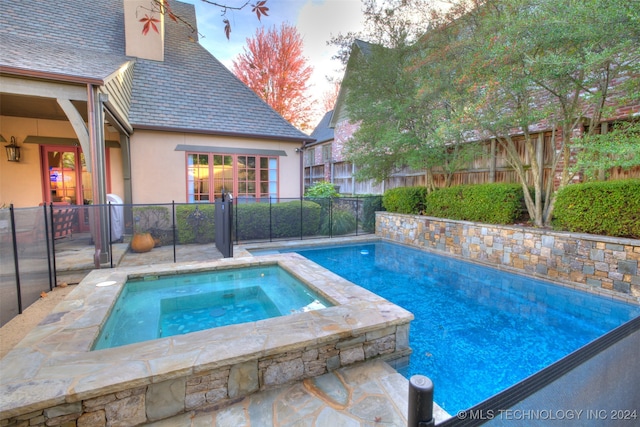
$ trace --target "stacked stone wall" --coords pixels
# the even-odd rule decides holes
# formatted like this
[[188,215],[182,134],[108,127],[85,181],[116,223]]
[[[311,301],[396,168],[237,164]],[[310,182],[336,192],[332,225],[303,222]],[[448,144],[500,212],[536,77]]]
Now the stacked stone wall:
[[611,295],[640,300],[640,240],[571,233],[558,232],[524,227],[491,225],[429,217],[380,212],[376,213],[376,236],[403,244],[441,252],[485,264],[512,269],[555,281],[564,281],[585,285],[592,290],[601,291]]
[[194,410],[214,410],[231,404],[252,393],[317,376],[359,362],[379,358],[407,356],[410,352],[408,339],[409,323],[386,327],[321,345],[288,349],[284,352],[237,363],[148,385],[110,393],[78,402],[68,403],[6,419],[0,421],[0,427],[101,427],[114,426],[125,427],[142,425]]

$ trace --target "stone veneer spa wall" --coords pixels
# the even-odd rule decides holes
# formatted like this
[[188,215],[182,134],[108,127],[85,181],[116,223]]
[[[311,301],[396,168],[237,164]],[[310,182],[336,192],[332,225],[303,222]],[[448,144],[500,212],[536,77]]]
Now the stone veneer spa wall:
[[[401,358],[409,355],[409,326],[413,317],[411,313],[370,292],[351,283],[296,254],[281,254],[200,263],[169,264],[123,269],[94,270],[19,345],[0,361],[3,374],[0,390],[0,426],[60,426],[69,427],[132,426],[163,419],[190,411],[217,409],[233,403],[252,393],[313,377],[367,360]],[[127,278],[158,274],[196,273],[212,269],[251,267],[278,264],[336,305],[328,308],[168,337],[97,351],[89,350]],[[115,285],[99,287],[107,281],[114,281]]]

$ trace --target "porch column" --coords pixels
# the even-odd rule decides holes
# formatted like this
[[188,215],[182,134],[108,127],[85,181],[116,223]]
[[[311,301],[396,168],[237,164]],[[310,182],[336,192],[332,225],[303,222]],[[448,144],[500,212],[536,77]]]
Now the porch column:
[[100,268],[101,264],[109,261],[109,223],[106,193],[106,159],[104,135],[104,113],[101,97],[96,86],[87,84],[87,93],[88,123],[91,149],[89,161],[91,165],[92,173],[93,203],[101,208],[93,208],[91,212],[93,219],[93,237],[95,245],[94,262],[96,268]]

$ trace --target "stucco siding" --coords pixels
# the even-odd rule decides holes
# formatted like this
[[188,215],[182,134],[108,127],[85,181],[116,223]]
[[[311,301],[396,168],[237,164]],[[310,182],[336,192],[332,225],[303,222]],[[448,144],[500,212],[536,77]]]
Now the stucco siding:
[[186,151],[176,151],[176,146],[203,147],[203,152],[208,146],[218,149],[222,147],[252,150],[266,150],[283,151],[286,155],[278,156],[279,171],[278,180],[280,198],[300,198],[300,155],[294,150],[301,145],[295,142],[285,142],[182,133],[174,133],[138,130],[131,138],[132,188],[133,203],[169,203],[173,201],[180,203],[187,202],[186,167]]

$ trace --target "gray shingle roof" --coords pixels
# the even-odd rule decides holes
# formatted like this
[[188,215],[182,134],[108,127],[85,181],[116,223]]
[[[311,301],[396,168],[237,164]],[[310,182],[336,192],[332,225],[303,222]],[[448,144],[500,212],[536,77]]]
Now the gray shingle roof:
[[325,114],[321,120],[313,131],[310,136],[316,140],[316,142],[307,145],[313,145],[323,143],[334,139],[334,129],[330,125],[333,109]]
[[122,1],[106,0],[99,1],[69,0],[54,2],[40,1],[3,0],[0,4],[0,65],[17,69],[34,72],[43,72],[88,79],[102,80],[116,70],[128,60],[124,53],[124,38]]
[[[240,81],[197,42],[190,41],[191,31],[184,25],[166,19],[165,62],[137,59],[135,63],[132,99],[129,121],[134,127],[178,130],[204,133],[250,135],[266,138],[307,141],[311,138],[288,123]],[[44,72],[89,79],[103,80],[130,59],[125,54],[123,0],[60,0],[55,2],[14,0],[2,0],[0,8],[0,66],[32,72]],[[171,1],[175,13],[195,24],[195,9],[193,5]]]

